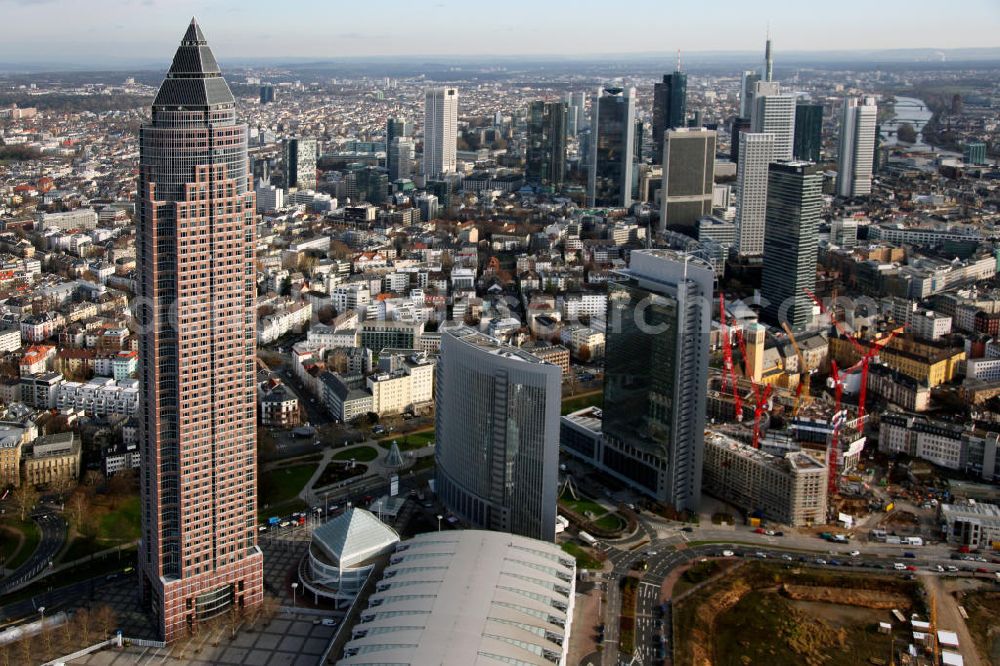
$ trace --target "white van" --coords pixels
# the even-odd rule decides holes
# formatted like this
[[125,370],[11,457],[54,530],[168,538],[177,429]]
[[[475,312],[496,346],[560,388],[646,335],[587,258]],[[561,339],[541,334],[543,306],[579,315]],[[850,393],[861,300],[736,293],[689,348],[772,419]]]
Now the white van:
[[906,570],[906,565],[902,563],[896,562],[898,563],[894,563],[894,569],[898,571],[901,571]]

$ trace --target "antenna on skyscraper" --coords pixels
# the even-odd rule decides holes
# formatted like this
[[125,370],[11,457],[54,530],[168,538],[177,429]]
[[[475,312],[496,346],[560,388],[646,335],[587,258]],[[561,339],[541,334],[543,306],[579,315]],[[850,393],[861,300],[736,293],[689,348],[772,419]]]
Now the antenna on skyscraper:
[[674,71],[680,72],[681,70],[681,50],[677,48],[677,57],[676,70]]
[[772,49],[770,30],[770,25],[768,20],[767,26],[766,37],[765,60],[765,65],[764,80],[768,82],[773,81],[773,72]]

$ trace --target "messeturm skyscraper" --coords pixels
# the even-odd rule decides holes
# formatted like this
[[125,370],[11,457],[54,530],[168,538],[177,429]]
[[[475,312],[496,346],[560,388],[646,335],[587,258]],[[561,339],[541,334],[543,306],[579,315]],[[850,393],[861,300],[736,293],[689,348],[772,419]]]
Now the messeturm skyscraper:
[[235,100],[196,20],[191,21],[153,103],[151,119],[140,128],[140,170],[137,193],[140,349],[142,393],[140,417],[142,530],[139,557],[142,596],[152,611],[163,640],[172,641],[233,606],[243,609],[262,602],[262,555],[256,543],[255,285],[254,280],[255,208],[247,150],[247,127],[237,121]]

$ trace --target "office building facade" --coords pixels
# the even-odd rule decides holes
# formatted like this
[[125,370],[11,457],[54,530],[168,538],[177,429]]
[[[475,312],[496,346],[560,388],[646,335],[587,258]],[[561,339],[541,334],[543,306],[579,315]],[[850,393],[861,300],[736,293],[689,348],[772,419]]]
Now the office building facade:
[[608,88],[593,95],[591,101],[591,110],[588,170],[588,201],[590,206],[609,207],[629,207],[632,202],[632,181],[635,121],[635,89]]
[[808,293],[815,290],[823,175],[820,166],[805,162],[776,162],[769,165],[764,251],[764,262],[761,292],[765,302],[764,312],[772,322],[787,322],[793,329],[800,329],[811,323],[813,303]]
[[773,160],[778,161],[789,161],[793,160],[796,107],[796,95],[781,93],[778,84],[764,81],[756,83],[751,121],[751,132],[774,134]]
[[878,108],[874,97],[847,98],[843,105],[840,128],[838,159],[837,194],[845,198],[866,196],[871,193],[872,170],[874,164],[876,129]]
[[633,250],[629,270],[621,272],[622,281],[609,282],[603,421],[603,442],[598,463],[600,467],[644,493],[680,510],[697,510],[701,491],[710,316],[715,274],[710,264],[686,254],[669,250]]
[[525,172],[527,182],[549,188],[556,192],[562,188],[566,166],[567,128],[567,105],[563,102],[534,101],[529,105],[527,123],[526,167]]
[[445,505],[466,522],[477,527],[550,541],[554,540],[558,473],[558,438],[562,369],[518,348],[507,346],[473,329],[464,326],[442,332],[436,396],[436,492]]
[[980,141],[974,141],[965,145],[963,152],[963,161],[968,165],[984,165],[987,163],[986,144]]
[[231,607],[246,608],[262,602],[262,555],[256,543],[255,285],[254,280],[255,214],[247,148],[247,127],[237,121],[235,101],[199,26],[192,20],[152,105],[152,117],[140,130],[140,171],[137,191],[139,295],[147,305],[139,312],[142,395],[140,415],[141,469],[140,480],[142,532],[138,551],[141,595],[151,609],[163,640],[170,641],[196,630],[196,625],[226,612]]
[[415,146],[412,138],[398,135],[387,148],[387,160],[388,181],[393,182],[411,177],[413,170],[413,162],[415,154]]
[[446,173],[454,173],[456,169],[458,102],[458,90],[450,87],[437,87],[425,90],[425,106],[423,160],[424,177],[430,179],[437,178]]
[[652,130],[654,150],[653,157],[653,164],[663,164],[663,153],[664,135],[667,130],[686,126],[686,98],[687,74],[676,71],[672,74],[663,75],[662,81],[654,84],[652,123]]
[[823,115],[823,105],[811,103],[800,102],[796,104],[795,117],[793,155],[794,159],[804,161],[819,162],[821,158]]
[[387,150],[395,138],[404,138],[413,136],[413,129],[412,122],[408,119],[397,117],[389,117],[386,123],[386,138],[385,143]]
[[664,136],[660,228],[661,234],[665,229],[680,230],[694,230],[700,217],[711,215],[714,181],[715,151],[717,135],[715,131],[702,128],[680,128],[667,130]]
[[736,203],[737,251],[742,256],[759,256],[763,254],[767,201],[768,169],[773,157],[774,136],[770,134],[741,133],[740,138],[740,152],[741,158],[737,166]]
[[274,86],[270,84],[265,84],[260,86],[259,93],[259,103],[262,105],[274,102]]
[[317,161],[316,156],[317,147],[315,139],[292,137],[285,140],[284,145],[285,187],[289,189],[295,188],[303,190],[310,190],[315,189],[317,182],[316,165]]
[[743,71],[741,78],[741,85],[739,99],[739,118],[750,119],[753,108],[753,100],[756,89],[756,85],[761,79],[760,74],[752,70]]

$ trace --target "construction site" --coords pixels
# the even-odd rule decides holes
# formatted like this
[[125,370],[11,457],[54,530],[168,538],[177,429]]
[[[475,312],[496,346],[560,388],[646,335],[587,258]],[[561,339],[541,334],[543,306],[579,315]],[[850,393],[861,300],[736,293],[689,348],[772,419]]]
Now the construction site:
[[[710,425],[705,441],[722,436],[787,462],[786,468],[802,467],[802,455],[810,456],[826,468],[825,514],[802,521],[789,522],[763,506],[737,502],[736,506],[752,517],[795,525],[832,523],[841,515],[860,517],[880,507],[857,473],[866,441],[868,373],[881,352],[903,329],[890,330],[873,341],[858,340],[831,315],[832,329],[797,335],[785,324],[781,333],[759,324],[753,311],[734,305],[737,316],[731,314],[722,293],[719,298],[719,324],[714,341],[717,361],[710,370],[707,412]],[[733,465],[731,456],[706,458],[706,478],[729,477],[729,471],[708,468],[713,464]],[[846,367],[829,352],[833,341],[850,347],[852,354]],[[754,458],[746,450],[741,457]],[[709,487],[708,493],[720,496]]]
[[977,613],[1000,602],[1000,593],[981,593],[967,580],[962,591],[945,591],[940,579],[920,576],[894,577],[885,575],[844,573],[792,564],[749,561],[678,601],[673,613],[675,644],[674,663],[680,666],[722,666],[756,664],[772,666],[846,666],[860,664],[907,666],[936,666],[940,664],[985,664],[998,662],[961,657],[958,651],[970,655],[970,639],[984,656],[1000,645],[995,628],[978,629],[985,633],[980,639],[973,630],[977,625],[970,619],[969,630],[957,614],[966,610],[956,602],[964,595],[972,595],[968,604]]

